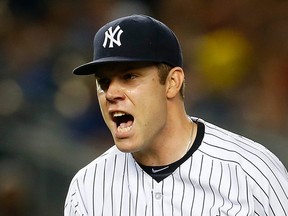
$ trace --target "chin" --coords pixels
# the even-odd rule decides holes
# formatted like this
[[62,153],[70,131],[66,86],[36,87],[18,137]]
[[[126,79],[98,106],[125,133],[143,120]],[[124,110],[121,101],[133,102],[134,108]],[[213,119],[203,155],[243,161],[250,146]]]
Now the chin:
[[118,149],[122,152],[127,153],[132,153],[138,151],[138,148],[132,143],[128,141],[129,142],[121,141],[115,141],[115,144]]

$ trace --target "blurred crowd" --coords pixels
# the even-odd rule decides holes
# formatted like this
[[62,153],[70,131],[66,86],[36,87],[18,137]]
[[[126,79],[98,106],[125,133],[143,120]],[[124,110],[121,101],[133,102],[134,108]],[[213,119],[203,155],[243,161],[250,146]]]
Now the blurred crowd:
[[287,144],[288,121],[288,1],[282,0],[232,0],[228,2],[221,0],[206,1],[174,0],[108,0],[104,1],[100,0],[0,0],[0,172],[0,215],[6,216],[61,215],[68,185],[72,177],[78,169],[89,162],[112,144],[110,135],[102,119],[95,93],[95,82],[93,77],[76,77],[71,74],[73,68],[92,59],[92,42],[96,30],[106,22],[118,17],[137,13],[150,15],[164,22],[176,33],[182,45],[186,75],[186,90],[185,101],[188,113],[243,134],[267,146],[287,165],[288,143]]

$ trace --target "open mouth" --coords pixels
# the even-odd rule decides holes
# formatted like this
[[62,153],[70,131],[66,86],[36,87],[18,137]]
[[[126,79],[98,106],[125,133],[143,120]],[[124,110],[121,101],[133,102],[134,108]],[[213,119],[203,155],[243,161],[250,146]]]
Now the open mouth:
[[112,119],[116,125],[117,131],[120,132],[128,132],[132,127],[134,121],[134,117],[132,115],[122,112],[116,112],[112,114]]

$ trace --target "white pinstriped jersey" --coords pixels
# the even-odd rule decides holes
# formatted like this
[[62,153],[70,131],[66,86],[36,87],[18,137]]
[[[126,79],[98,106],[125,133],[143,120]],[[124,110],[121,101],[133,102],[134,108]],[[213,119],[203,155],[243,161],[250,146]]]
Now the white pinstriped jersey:
[[204,123],[205,131],[201,144],[198,149],[170,174],[161,181],[156,181],[141,168],[130,153],[122,153],[114,146],[101,156],[79,171],[72,180],[66,199],[64,216],[130,216],[181,216],[191,215],[198,216],[239,215],[237,216],[263,215],[288,216],[288,174],[281,162],[269,151],[262,145],[198,119],[198,125]]

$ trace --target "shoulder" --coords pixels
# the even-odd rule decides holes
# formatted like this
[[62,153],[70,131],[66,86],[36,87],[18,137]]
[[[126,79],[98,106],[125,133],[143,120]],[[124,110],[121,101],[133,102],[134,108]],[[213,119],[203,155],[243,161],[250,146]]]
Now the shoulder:
[[269,150],[265,146],[250,139],[237,134],[207,122],[203,121],[205,126],[205,132],[202,144],[199,149],[204,154],[216,160],[220,160],[224,163],[228,163],[233,164],[239,167],[249,176],[254,176],[258,175],[260,177],[275,176],[273,177],[283,176],[287,179],[287,170],[279,159]]
[[287,170],[279,159],[269,150],[263,145],[252,140],[207,122],[203,122],[205,126],[205,131],[202,143],[198,150],[198,153],[209,160],[214,162],[214,167],[217,167],[216,164],[227,171],[229,177],[234,173],[237,179],[238,184],[241,182],[246,184],[245,188],[251,195],[255,201],[255,212],[263,212],[262,206],[268,206],[279,215],[283,215],[283,212],[288,212],[288,198],[287,194],[288,188],[288,177]]
[[118,150],[116,146],[113,146],[110,148],[98,157],[82,168],[77,172],[72,180],[72,182],[76,179],[84,179],[87,175],[87,173],[93,174],[93,173],[97,172],[97,168],[99,171],[99,169],[107,166],[107,164],[113,164],[113,161],[117,159],[118,162],[125,158],[125,153],[122,152]]
[[262,173],[267,172],[280,172],[284,175],[287,175],[287,171],[281,161],[269,150],[261,144],[250,139],[217,126],[208,122],[200,120],[205,126],[205,130],[203,140],[199,150],[203,154],[215,160],[219,160],[223,162],[229,163],[233,163],[239,166],[248,172],[255,169]]
[[273,155],[265,146],[250,139],[217,126],[208,122],[204,122],[205,128],[205,132],[203,140],[204,146],[208,149],[212,149],[215,151],[215,155],[222,153],[223,155],[223,159],[230,154],[237,155],[241,157],[245,157],[254,156],[256,157],[263,156],[271,157]]
[[86,203],[91,203],[89,197],[93,197],[93,194],[96,190],[95,186],[97,183],[97,190],[101,189],[105,183],[105,179],[110,175],[109,171],[118,169],[116,168],[116,165],[121,166],[121,164],[125,164],[129,157],[129,154],[119,151],[115,145],[101,155],[85,166],[78,171],[71,180],[66,198],[65,205],[65,215],[67,215],[71,210],[83,213],[85,212],[88,214],[89,209],[89,205]]

